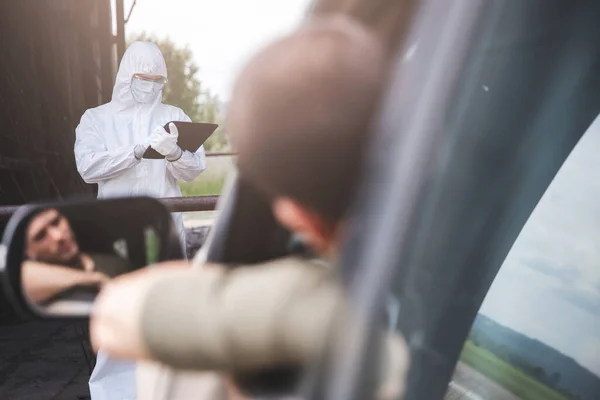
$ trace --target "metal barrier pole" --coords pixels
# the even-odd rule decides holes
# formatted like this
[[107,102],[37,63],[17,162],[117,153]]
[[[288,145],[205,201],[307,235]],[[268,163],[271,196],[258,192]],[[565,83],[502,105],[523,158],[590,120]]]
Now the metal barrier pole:
[[237,156],[237,153],[233,152],[208,152],[204,155],[206,155],[206,157],[210,157],[227,156]]
[[[213,211],[216,207],[219,197],[217,194],[212,196],[196,196],[182,197],[162,198],[158,199],[172,212],[185,212],[208,211]],[[21,206],[13,205],[7,206],[0,206],[0,222],[7,222],[13,214]],[[238,154],[234,152],[210,152],[206,153],[206,157],[235,156]]]
[[213,211],[216,207],[219,196],[215,195],[216,196],[198,196],[180,197],[164,198],[158,199],[172,212],[183,212],[206,211]]

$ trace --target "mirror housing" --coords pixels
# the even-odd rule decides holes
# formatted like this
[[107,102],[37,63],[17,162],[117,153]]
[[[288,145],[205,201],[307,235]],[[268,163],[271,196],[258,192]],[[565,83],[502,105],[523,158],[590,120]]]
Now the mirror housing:
[[53,204],[26,205],[18,209],[7,224],[0,247],[0,283],[10,303],[16,312],[22,316],[38,318],[88,318],[93,302],[102,284],[112,278],[162,261],[183,259],[185,253],[169,211],[156,199],[141,197],[75,201]]

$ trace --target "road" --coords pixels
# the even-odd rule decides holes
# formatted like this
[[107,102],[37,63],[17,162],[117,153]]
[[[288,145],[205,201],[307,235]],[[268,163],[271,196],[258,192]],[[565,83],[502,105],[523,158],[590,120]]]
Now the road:
[[467,365],[459,362],[448,391],[444,400],[520,400],[518,397],[502,387],[482,374],[476,371]]
[[[65,400],[77,400],[90,399],[87,384],[89,369],[82,346],[86,344],[81,338],[77,329],[85,327],[85,323],[80,324],[56,322],[30,322],[24,324],[0,327],[0,400],[38,400],[42,399]],[[520,400],[517,397],[465,364],[459,363],[445,400]]]
[[87,385],[89,374],[89,367],[81,344],[88,346],[86,342],[81,340],[79,330],[87,325],[83,323],[45,322],[30,322],[22,324],[9,326],[4,325],[0,327],[0,400],[74,400],[89,399],[89,393]]

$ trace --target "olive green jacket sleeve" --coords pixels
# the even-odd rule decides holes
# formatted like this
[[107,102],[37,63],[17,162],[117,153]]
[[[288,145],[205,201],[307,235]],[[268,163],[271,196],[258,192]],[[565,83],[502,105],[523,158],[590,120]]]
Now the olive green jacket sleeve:
[[[150,291],[144,305],[141,324],[144,342],[154,359],[177,369],[240,372],[278,365],[303,364],[317,359],[329,336],[333,334],[337,322],[347,314],[343,291],[330,271],[321,264],[293,258],[286,258],[258,266],[242,267],[231,270],[216,266],[208,266],[199,270],[193,268],[188,273],[158,282]],[[404,377],[408,361],[406,347],[400,336],[391,333],[386,335],[382,360],[380,398],[388,398],[387,393],[397,398],[398,391],[403,391]]]
[[277,364],[295,364],[314,359],[319,353],[342,306],[343,295],[340,287],[334,284],[329,271],[321,265],[293,258],[288,258],[259,266],[241,267],[231,270],[216,266],[208,266],[200,270],[191,270],[184,276],[180,275],[157,283],[150,291],[144,305],[141,324],[144,342],[154,358],[175,368],[202,370],[239,370],[260,368]]

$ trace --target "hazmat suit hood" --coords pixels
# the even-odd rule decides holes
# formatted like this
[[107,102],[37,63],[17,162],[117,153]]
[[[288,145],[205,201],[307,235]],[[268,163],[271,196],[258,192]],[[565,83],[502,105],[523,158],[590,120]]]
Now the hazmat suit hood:
[[116,78],[111,101],[119,110],[124,110],[129,108],[142,107],[152,108],[158,104],[162,103],[162,90],[158,93],[156,97],[152,102],[142,104],[135,101],[131,91],[131,83],[134,74],[143,74],[158,75],[167,77],[167,70],[164,58],[160,50],[156,44],[150,42],[136,41],[131,44],[125,52],[122,58]]

